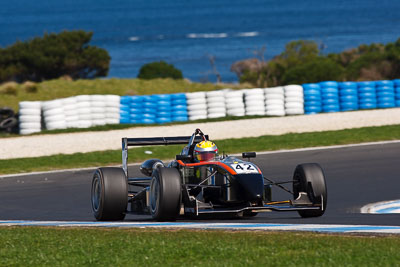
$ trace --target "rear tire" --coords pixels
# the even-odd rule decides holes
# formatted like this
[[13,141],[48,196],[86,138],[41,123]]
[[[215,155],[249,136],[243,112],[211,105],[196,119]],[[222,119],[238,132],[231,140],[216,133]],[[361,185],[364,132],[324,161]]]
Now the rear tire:
[[175,221],[179,214],[181,204],[181,179],[180,174],[178,170],[173,168],[169,168],[159,167],[153,171],[152,179],[150,186],[150,212],[153,218],[158,221]]
[[298,198],[299,192],[305,192],[312,203],[322,205],[321,210],[302,210],[298,211],[301,217],[318,217],[323,215],[326,209],[327,203],[327,191],[325,179],[323,171],[319,164],[313,163],[308,163],[304,164],[301,164],[296,167],[293,178],[293,187],[294,199]]
[[103,221],[115,221],[124,219],[128,201],[128,189],[126,176],[122,168],[100,168],[95,171],[92,182],[91,197],[92,208],[96,220]]

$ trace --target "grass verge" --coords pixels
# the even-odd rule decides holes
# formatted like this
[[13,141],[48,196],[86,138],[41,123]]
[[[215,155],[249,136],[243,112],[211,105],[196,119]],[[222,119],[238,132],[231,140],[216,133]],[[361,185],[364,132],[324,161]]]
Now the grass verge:
[[400,255],[397,250],[400,245],[400,238],[393,236],[351,236],[304,233],[199,231],[175,230],[112,229],[75,229],[27,227],[0,228],[0,251],[1,265],[8,266],[77,266],[81,265],[124,266],[247,266],[388,266],[396,266],[400,261]]
[[20,84],[14,84],[12,92],[8,93],[3,87],[7,85],[0,85],[0,107],[6,106],[18,111],[18,103],[21,101],[35,101],[40,100],[42,101],[78,95],[89,94],[105,94],[128,95],[144,95],[185,92],[206,91],[215,90],[230,87],[239,87],[244,88],[245,85],[237,85],[223,84],[219,85],[210,83],[205,84],[199,83],[193,83],[186,80],[160,79],[147,80],[135,79],[118,79],[112,78],[110,79],[104,79],[82,80],[70,81],[63,79],[59,79],[46,81],[36,84],[36,91],[32,91],[24,89],[24,85]]
[[[391,125],[393,126],[369,127],[354,129],[296,134],[294,133],[277,136],[265,136],[249,138],[218,140],[217,143],[220,153],[237,153],[247,151],[269,151],[283,149],[290,149],[308,147],[338,145],[357,143],[400,139],[400,125]],[[111,150],[109,151],[82,153],[78,153],[70,155],[57,155],[42,157],[4,160],[0,160],[0,174],[19,173],[23,172],[40,171],[84,167],[91,167],[121,164],[121,150]],[[182,146],[157,146],[134,148],[130,148],[129,159],[130,163],[142,161],[149,158],[171,159],[182,150]]]

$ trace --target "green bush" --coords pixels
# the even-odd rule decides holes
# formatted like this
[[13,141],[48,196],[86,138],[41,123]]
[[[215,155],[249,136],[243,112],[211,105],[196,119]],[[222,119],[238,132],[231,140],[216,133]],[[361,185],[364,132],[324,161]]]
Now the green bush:
[[242,68],[240,73],[236,72],[239,77],[239,82],[249,82],[256,86],[275,86],[296,83],[318,82],[326,80],[369,80],[392,79],[400,77],[400,38],[394,43],[382,44],[360,45],[359,47],[336,54],[323,55],[319,50],[318,45],[312,41],[294,41],[287,44],[284,52],[265,63],[263,68],[258,70]]
[[40,81],[52,79],[67,75],[74,79],[94,78],[108,75],[110,56],[106,50],[96,47],[88,45],[92,37],[92,32],[79,31],[63,32],[56,34],[45,34],[43,38],[38,37],[25,42],[18,42],[4,49],[0,48],[0,82],[5,81],[10,81],[23,82],[28,80],[33,81]]
[[183,76],[181,71],[176,68],[171,64],[169,64],[163,61],[159,61],[161,62],[154,62],[143,65],[140,69],[137,77],[140,79],[147,79],[145,80],[160,78],[162,78],[183,79]]

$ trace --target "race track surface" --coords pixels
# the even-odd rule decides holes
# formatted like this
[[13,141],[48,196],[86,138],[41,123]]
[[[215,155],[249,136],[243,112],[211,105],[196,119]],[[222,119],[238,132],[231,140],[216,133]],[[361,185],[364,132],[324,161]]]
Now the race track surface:
[[[300,163],[315,162],[319,163],[325,171],[328,189],[328,204],[326,213],[321,218],[300,218],[296,212],[282,213],[273,212],[261,213],[256,217],[248,219],[189,220],[178,219],[182,222],[193,221],[197,222],[272,223],[305,224],[350,224],[389,225],[400,226],[400,214],[360,214],[360,208],[366,204],[382,201],[400,199],[400,143],[385,144],[323,149],[302,151],[259,154],[254,162],[260,166],[265,176],[277,181],[291,180],[295,166]],[[90,204],[90,189],[93,170],[82,170],[17,176],[0,176],[0,220],[94,221]],[[150,221],[150,216],[140,216],[128,215],[124,221]],[[289,194],[273,189],[273,198],[289,198]],[[129,171],[131,176],[142,176],[139,171],[139,166],[132,166]]]

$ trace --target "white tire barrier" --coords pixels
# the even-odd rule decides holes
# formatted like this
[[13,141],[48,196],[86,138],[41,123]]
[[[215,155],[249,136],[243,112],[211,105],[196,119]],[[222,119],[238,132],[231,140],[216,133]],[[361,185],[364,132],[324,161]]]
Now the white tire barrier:
[[187,107],[188,119],[191,120],[206,119],[208,114],[207,109],[207,97],[205,92],[196,92],[194,93],[186,93],[187,103]]
[[19,124],[20,134],[24,134],[23,135],[35,133],[41,131],[41,109],[42,103],[39,101],[23,101],[19,103]]
[[232,90],[234,91],[226,91],[224,95],[225,95],[226,113],[229,116],[245,116],[245,106],[243,96],[243,91],[236,91]]
[[248,115],[257,115],[264,116],[265,114],[265,101],[264,90],[259,88],[255,88],[257,89],[246,89],[244,90],[245,110],[245,114]]
[[226,115],[226,107],[225,102],[224,91],[219,90],[217,91],[206,92],[207,106],[207,113],[208,111],[207,117],[210,118],[218,118],[225,117]]
[[285,102],[285,113],[288,115],[299,115],[304,114],[304,98],[303,87],[299,85],[287,85],[289,86],[284,86]]
[[284,88],[282,87],[274,87],[270,88],[266,88],[264,89],[265,99],[265,115],[270,116],[285,116],[285,101]]

